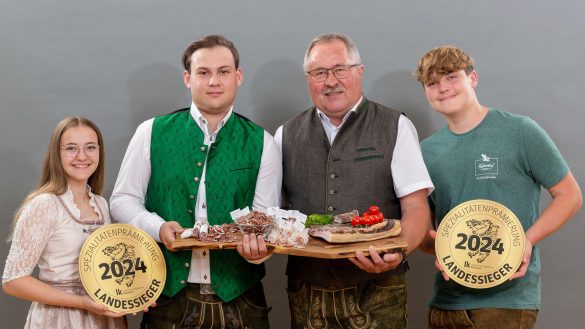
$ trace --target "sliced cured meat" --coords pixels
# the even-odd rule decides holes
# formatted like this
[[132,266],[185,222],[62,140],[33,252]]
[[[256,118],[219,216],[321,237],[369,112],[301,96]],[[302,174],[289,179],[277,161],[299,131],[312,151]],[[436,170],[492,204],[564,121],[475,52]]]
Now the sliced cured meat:
[[346,213],[335,215],[333,221],[335,223],[343,224],[346,223],[351,223],[352,220],[354,216],[359,216],[359,212],[357,210],[353,210],[353,211]]
[[334,223],[326,225],[312,226],[309,229],[309,234],[312,236],[321,238],[331,243],[349,243],[363,241],[370,241],[379,239],[398,235],[401,230],[399,223],[393,219],[385,219],[380,223],[365,227],[352,227],[351,224],[342,224]]

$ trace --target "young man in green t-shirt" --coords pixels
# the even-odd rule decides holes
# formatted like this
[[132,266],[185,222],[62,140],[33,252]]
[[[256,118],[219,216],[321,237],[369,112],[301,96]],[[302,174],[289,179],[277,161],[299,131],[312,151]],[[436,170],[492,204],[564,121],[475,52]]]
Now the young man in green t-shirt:
[[[440,272],[436,274],[433,297],[430,302],[429,328],[534,328],[540,303],[540,273],[539,242],[565,224],[582,205],[581,191],[568,166],[553,142],[543,129],[531,119],[484,106],[479,103],[475,91],[478,81],[473,59],[461,49],[451,46],[435,47],[422,57],[415,72],[416,77],[421,83],[429,104],[446,119],[447,126],[425,139],[421,144],[425,162],[436,188],[430,196],[431,208],[434,212],[434,224],[421,247],[424,252],[434,253],[435,231],[441,220],[452,208],[466,201],[476,199],[489,199],[505,205],[519,218],[525,232],[525,250],[521,265],[508,281],[495,287],[484,289],[467,288],[449,279],[439,264],[435,263]],[[551,195],[553,201],[539,214],[540,190],[543,185]],[[477,161],[490,161],[497,166],[497,170],[485,171],[476,171]]]

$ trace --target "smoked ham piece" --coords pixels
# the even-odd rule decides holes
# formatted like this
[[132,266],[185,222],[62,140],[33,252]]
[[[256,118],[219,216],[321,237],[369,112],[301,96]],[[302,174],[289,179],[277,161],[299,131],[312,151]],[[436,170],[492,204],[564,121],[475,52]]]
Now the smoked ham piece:
[[321,238],[330,243],[348,243],[364,241],[370,241],[398,235],[401,230],[399,221],[392,219],[385,219],[380,223],[365,227],[352,227],[351,224],[346,224],[335,223],[324,225],[315,225],[309,227],[309,234],[312,236]]

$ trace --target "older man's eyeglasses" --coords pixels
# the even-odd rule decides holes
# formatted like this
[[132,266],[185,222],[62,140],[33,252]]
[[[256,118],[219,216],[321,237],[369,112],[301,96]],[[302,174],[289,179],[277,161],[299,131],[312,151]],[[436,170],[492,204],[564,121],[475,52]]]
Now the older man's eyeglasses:
[[325,81],[328,76],[328,72],[331,71],[334,76],[338,79],[346,78],[350,74],[350,70],[354,67],[361,65],[362,64],[353,64],[349,65],[337,65],[329,69],[321,68],[316,69],[306,72],[313,80],[318,82]]
[[87,144],[82,147],[80,147],[74,144],[69,144],[60,147],[63,151],[64,155],[67,157],[72,158],[78,155],[82,148],[86,156],[92,157],[97,156],[99,153],[100,146],[98,144],[94,143],[90,143],[88,144]]

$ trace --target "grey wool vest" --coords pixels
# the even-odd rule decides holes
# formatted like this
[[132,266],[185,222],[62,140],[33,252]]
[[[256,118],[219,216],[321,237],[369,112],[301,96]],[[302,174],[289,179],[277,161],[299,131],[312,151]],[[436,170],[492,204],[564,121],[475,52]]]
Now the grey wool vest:
[[[355,112],[350,115],[339,131],[332,145],[330,145],[319,117],[315,108],[311,108],[285,123],[283,127],[282,149],[283,157],[283,191],[291,209],[296,209],[306,214],[319,213],[339,214],[353,210],[364,212],[372,205],[377,205],[387,218],[400,218],[401,214],[399,200],[394,191],[391,164],[398,128],[398,121],[401,113],[364,99]],[[383,278],[398,272],[394,271],[378,274],[369,274],[359,269],[346,259],[330,260],[290,256],[287,268],[287,275],[293,279],[301,279],[322,286],[350,286],[374,278]],[[404,272],[404,267],[396,271]]]

